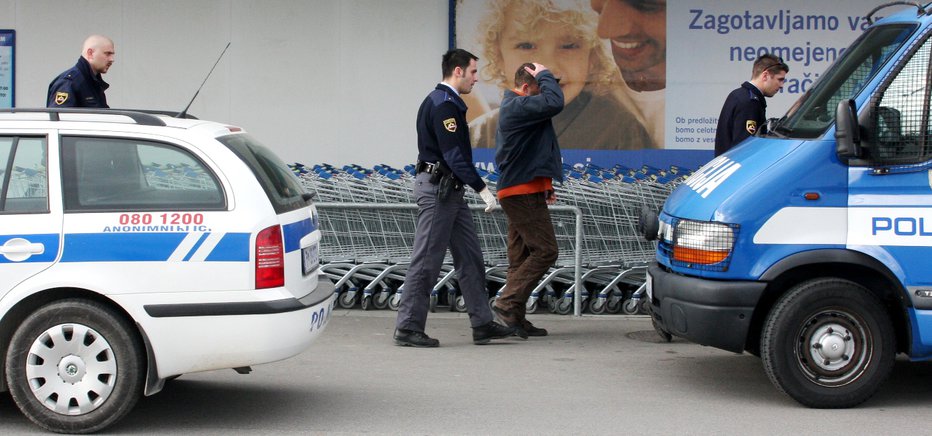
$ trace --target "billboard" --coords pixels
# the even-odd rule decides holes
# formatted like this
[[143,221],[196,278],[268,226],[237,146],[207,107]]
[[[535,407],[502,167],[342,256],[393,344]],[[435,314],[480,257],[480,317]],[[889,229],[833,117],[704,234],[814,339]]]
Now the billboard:
[[765,52],[779,56],[791,67],[783,89],[767,101],[767,117],[780,117],[868,25],[863,15],[878,5],[878,1],[852,0],[790,0],[778,3],[710,0],[507,0],[455,0],[452,42],[479,57],[480,82],[466,98],[476,160],[480,167],[494,168],[494,135],[497,108],[504,90],[512,87],[514,72],[522,62],[537,62],[549,67],[560,80],[567,101],[563,112],[553,119],[566,163],[666,167],[670,165],[695,168],[711,159],[720,108],[729,92],[751,78],[752,63]]

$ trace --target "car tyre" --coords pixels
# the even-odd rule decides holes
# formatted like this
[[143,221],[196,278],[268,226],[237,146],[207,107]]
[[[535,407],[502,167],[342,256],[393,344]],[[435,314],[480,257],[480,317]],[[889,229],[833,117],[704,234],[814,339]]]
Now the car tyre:
[[94,432],[109,426],[123,418],[135,405],[142,394],[145,379],[144,350],[132,324],[114,310],[102,304],[87,300],[74,299],[54,302],[40,308],[26,318],[13,334],[6,358],[6,378],[13,399],[25,416],[42,428],[53,432],[84,433]]

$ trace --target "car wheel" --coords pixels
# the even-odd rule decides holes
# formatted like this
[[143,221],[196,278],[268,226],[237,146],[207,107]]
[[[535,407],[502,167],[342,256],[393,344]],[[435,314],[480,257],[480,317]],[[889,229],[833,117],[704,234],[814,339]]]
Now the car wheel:
[[775,386],[803,405],[818,408],[847,408],[861,403],[873,395],[891,372],[895,357],[895,348],[892,324],[881,301],[864,287],[846,280],[827,278],[805,282],[795,287],[779,300],[766,321],[761,337],[761,356],[766,373]]
[[6,358],[6,376],[10,391],[16,404],[27,417],[42,428],[56,432],[83,433],[98,431],[120,420],[133,408],[142,393],[144,382],[144,351],[132,325],[112,309],[102,304],[86,300],[65,300],[46,305],[28,316],[13,335]]

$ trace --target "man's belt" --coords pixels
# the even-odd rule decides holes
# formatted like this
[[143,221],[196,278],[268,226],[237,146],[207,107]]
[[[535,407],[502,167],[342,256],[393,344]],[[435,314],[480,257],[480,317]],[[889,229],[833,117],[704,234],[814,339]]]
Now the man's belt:
[[418,161],[415,167],[416,173],[427,172],[425,173],[433,174],[438,171],[440,167],[439,163],[435,163],[429,162]]

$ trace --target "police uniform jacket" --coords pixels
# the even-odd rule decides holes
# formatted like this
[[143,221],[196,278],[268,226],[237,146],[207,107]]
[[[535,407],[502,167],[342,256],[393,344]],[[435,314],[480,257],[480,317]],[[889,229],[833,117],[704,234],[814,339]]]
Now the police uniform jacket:
[[715,157],[722,154],[748,137],[757,133],[760,129],[765,128],[766,116],[766,104],[765,97],[757,87],[748,82],[744,82],[740,87],[732,91],[727,97],[718,120],[715,141]]
[[461,97],[448,86],[441,82],[425,99],[419,109],[417,118],[418,156],[419,161],[432,163],[443,162],[451,169],[455,177],[462,183],[471,187],[477,192],[483,190],[486,185],[476,170],[473,161],[468,124],[465,117],[467,106]]
[[47,107],[78,107],[109,108],[106,100],[105,91],[109,86],[98,73],[94,73],[87,60],[81,56],[75,66],[59,75],[50,83],[47,98]]
[[521,96],[510,90],[506,90],[499,112],[498,128],[496,134],[496,166],[501,174],[497,185],[499,189],[526,183],[538,177],[547,177],[562,183],[563,178],[561,154],[553,124],[551,119],[564,109],[564,95],[556,80],[550,71],[546,70],[536,76],[541,93],[531,96]]

